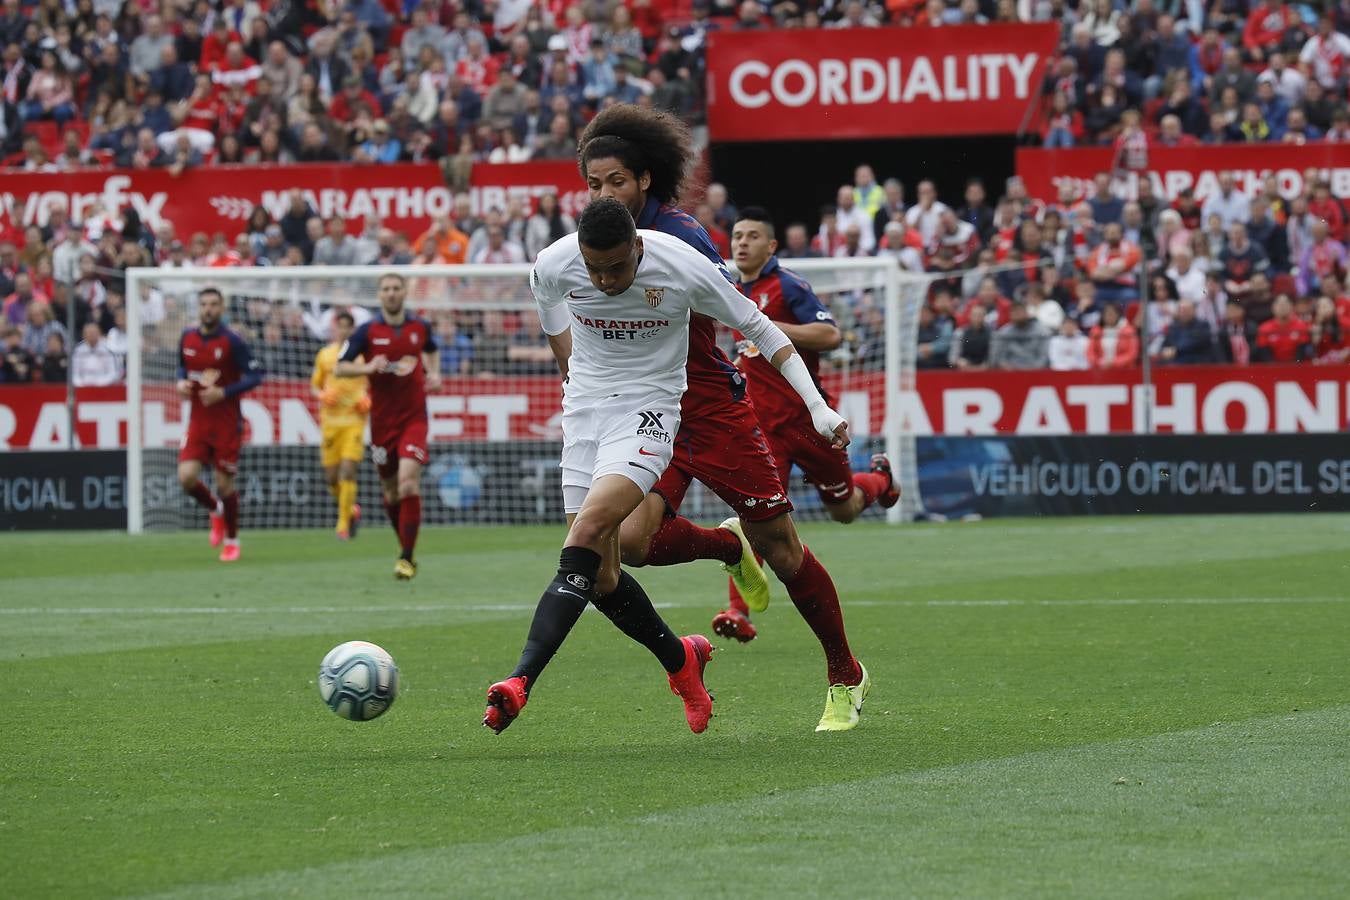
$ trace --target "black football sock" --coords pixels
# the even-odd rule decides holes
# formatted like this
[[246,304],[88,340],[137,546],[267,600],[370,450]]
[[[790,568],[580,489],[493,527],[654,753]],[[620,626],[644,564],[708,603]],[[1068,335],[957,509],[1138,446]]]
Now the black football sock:
[[540,674],[557,651],[594,595],[594,586],[601,559],[598,553],[582,547],[565,547],[561,553],[559,570],[538,603],[519,662],[511,677],[527,676],[527,690],[533,688]]
[[603,597],[596,597],[592,602],[625,634],[651,651],[667,671],[673,673],[682,668],[686,657],[684,644],[661,618],[642,587],[628,572],[621,570],[616,590]]

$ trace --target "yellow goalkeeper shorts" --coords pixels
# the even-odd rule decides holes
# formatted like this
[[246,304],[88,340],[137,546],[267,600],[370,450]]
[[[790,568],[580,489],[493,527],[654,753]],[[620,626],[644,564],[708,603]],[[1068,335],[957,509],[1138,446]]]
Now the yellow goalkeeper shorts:
[[359,463],[364,455],[364,423],[355,425],[327,426],[322,427],[321,462],[324,467],[334,466],[345,460]]

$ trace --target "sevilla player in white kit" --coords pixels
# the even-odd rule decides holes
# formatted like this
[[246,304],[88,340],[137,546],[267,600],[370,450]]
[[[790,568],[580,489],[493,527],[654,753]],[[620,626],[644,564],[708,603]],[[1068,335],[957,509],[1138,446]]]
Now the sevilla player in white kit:
[[519,663],[510,678],[489,687],[484,724],[500,734],[519,714],[544,667],[555,654],[588,603],[593,603],[625,633],[651,650],[666,669],[672,691],[683,699],[688,726],[696,733],[706,730],[713,703],[703,684],[703,670],[713,650],[704,636],[675,637],[638,583],[619,567],[619,527],[657,482],[671,460],[686,380],[690,312],[706,314],[750,337],[802,398],[817,431],[842,448],[849,442],[846,422],[825,402],[786,335],[728,282],[720,269],[677,237],[636,229],[628,209],[615,199],[592,202],[580,216],[577,234],[559,240],[540,254],[530,277],[542,324],[564,377],[562,487],[569,529],[556,575],[539,601]]

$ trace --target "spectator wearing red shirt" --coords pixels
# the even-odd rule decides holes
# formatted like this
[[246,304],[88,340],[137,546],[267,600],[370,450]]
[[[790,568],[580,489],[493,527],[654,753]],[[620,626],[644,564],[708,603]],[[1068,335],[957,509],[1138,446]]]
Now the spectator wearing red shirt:
[[1319,179],[1314,189],[1313,197],[1307,204],[1308,213],[1315,219],[1321,219],[1326,222],[1331,240],[1344,241],[1346,224],[1344,209],[1338,200],[1331,196],[1329,182]]
[[199,70],[210,72],[219,64],[225,61],[228,46],[232,43],[242,43],[242,38],[238,33],[230,29],[227,20],[222,16],[217,16],[212,31],[202,42],[201,55],[198,64]]
[[1134,366],[1138,362],[1140,347],[1137,332],[1122,316],[1118,305],[1109,302],[1102,308],[1101,321],[1090,329],[1087,356],[1090,369],[1126,368]]
[[695,209],[695,217],[699,223],[706,231],[714,246],[724,259],[729,259],[731,255],[730,241],[727,232],[718,225],[712,206],[707,203],[701,203]]
[[1319,20],[1316,34],[1305,43],[1299,55],[1300,67],[1304,75],[1330,90],[1336,89],[1342,82],[1347,70],[1347,61],[1350,57],[1350,38],[1335,29],[1335,23],[1331,15],[1325,15]]
[[215,64],[211,69],[213,83],[223,90],[239,85],[251,94],[258,79],[262,74],[262,67],[254,60],[245,54],[242,45],[238,41],[228,44],[224,59]]
[[1288,30],[1300,26],[1299,14],[1283,0],[1265,0],[1254,6],[1248,16],[1242,35],[1242,44],[1250,58],[1256,61],[1263,61],[1269,53],[1279,49]]
[[1313,348],[1313,358],[1320,363],[1343,363],[1350,354],[1350,321],[1338,314],[1336,301],[1331,297],[1325,295],[1318,298],[1310,331],[1310,337]]
[[839,230],[835,205],[823,206],[820,213],[820,224],[816,235],[812,237],[810,245],[811,249],[817,256],[826,257],[832,257],[837,249],[843,246],[845,242],[844,234]]
[[488,91],[496,83],[499,63],[495,58],[488,55],[485,39],[477,35],[471,35],[468,42],[468,50],[465,56],[456,63],[454,73],[464,85],[472,89],[481,97],[485,97]]
[[971,312],[976,306],[983,307],[986,312],[988,324],[993,327],[1009,322],[1012,305],[1011,301],[1000,293],[996,280],[990,275],[981,280],[975,295],[959,309],[954,319],[958,327],[965,327],[971,320]]
[[1043,145],[1048,149],[1072,147],[1083,140],[1084,134],[1083,118],[1080,112],[1071,106],[1069,96],[1064,91],[1057,91],[1053,96],[1042,127],[1042,135]]
[[1198,142],[1195,137],[1184,132],[1180,118],[1174,114],[1168,114],[1161,118],[1159,132],[1156,138],[1156,143],[1163,147],[1185,147],[1196,146]]
[[349,123],[356,117],[359,106],[364,105],[373,117],[383,114],[379,100],[363,86],[360,76],[350,75],[344,80],[342,90],[334,97],[330,105],[329,114],[336,122]]
[[1291,363],[1304,361],[1310,357],[1312,350],[1312,336],[1309,324],[1293,317],[1293,306],[1289,296],[1282,294],[1276,297],[1273,306],[1273,318],[1261,324],[1257,333],[1257,348],[1260,362]]
[[1137,268],[1141,259],[1141,252],[1138,246],[1124,239],[1122,225],[1113,221],[1103,228],[1103,241],[1087,253],[1086,268],[1095,286],[1098,300],[1103,303],[1115,302],[1126,303],[1138,298]]
[[1141,116],[1137,109],[1127,109],[1121,116],[1121,130],[1114,143],[1114,151],[1113,170],[1119,172],[1142,172],[1148,168],[1149,148],[1149,138],[1141,126]]
[[[951,252],[945,258],[952,263],[948,268],[965,268],[980,249],[980,240],[972,224],[958,219],[956,213],[948,207],[943,209],[939,217],[937,228],[927,249],[927,255],[930,259],[939,255],[940,249],[945,248]],[[920,236],[916,230],[910,229],[910,233]]]
[[197,73],[193,94],[178,104],[174,112],[175,118],[182,127],[198,129],[215,133],[220,121],[220,103],[209,75],[204,73]]
[[217,133],[221,135],[238,135],[243,129],[247,116],[249,97],[242,85],[233,85],[226,92],[220,103],[220,115]]

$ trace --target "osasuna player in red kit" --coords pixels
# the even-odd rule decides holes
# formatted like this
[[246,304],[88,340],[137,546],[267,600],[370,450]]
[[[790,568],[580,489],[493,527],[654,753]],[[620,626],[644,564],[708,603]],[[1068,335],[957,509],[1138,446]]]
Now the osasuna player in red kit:
[[[178,477],[182,489],[210,513],[210,544],[214,547],[223,545],[220,555],[221,562],[233,562],[241,557],[238,538],[239,498],[235,484],[243,430],[240,397],[260,384],[264,375],[240,335],[223,326],[224,300],[220,290],[208,287],[198,292],[198,325],[183,332],[179,345],[178,394],[191,400],[189,424],[179,456]],[[215,495],[200,479],[203,467],[214,468]]]
[[[417,574],[414,552],[421,520],[420,484],[422,471],[428,460],[426,391],[440,387],[439,354],[432,328],[425,320],[405,313],[407,283],[403,276],[391,272],[380,277],[378,289],[382,313],[361,325],[341,348],[336,374],[341,377],[368,376],[371,396],[371,453],[379,474],[386,514],[399,539],[401,553],[393,571],[398,580],[410,580]],[[368,362],[356,362],[360,356]]]
[[[736,333],[739,365],[745,374],[758,419],[785,484],[795,463],[815,487],[831,518],[842,523],[852,522],[874,502],[888,509],[899,500],[899,491],[886,455],[874,454],[870,472],[853,474],[847,453],[816,436],[809,417],[802,418],[794,391],[745,336]],[[787,334],[819,387],[819,354],[838,347],[842,337],[832,317],[805,280],[779,264],[774,228],[763,209],[747,208],[742,210],[732,232],[732,258],[741,278],[736,286]],[[732,587],[732,611],[748,621],[748,609]]]
[[[817,731],[847,730],[855,727],[870,686],[869,674],[850,651],[835,585],[826,570],[800,541],[790,514],[792,509],[750,400],[744,396],[744,378],[717,347],[713,322],[705,316],[691,316],[690,339],[681,429],[676,436],[674,459],[650,494],[625,521],[620,536],[623,563],[630,566],[673,565],[700,559],[717,559],[727,567],[747,601],[758,611],[768,606],[769,592],[749,547],[760,553],[787,589],[793,603],[820,641],[827,660],[827,703]],[[593,199],[610,196],[626,205],[639,227],[669,234],[694,247],[731,278],[705,230],[694,219],[673,206],[694,161],[688,129],[680,120],[657,111],[619,104],[602,111],[589,124],[579,140],[579,165]],[[717,529],[702,528],[677,514],[686,491],[696,477],[737,512]],[[717,634],[746,640],[754,635],[752,624],[733,609],[719,614],[712,623]]]

